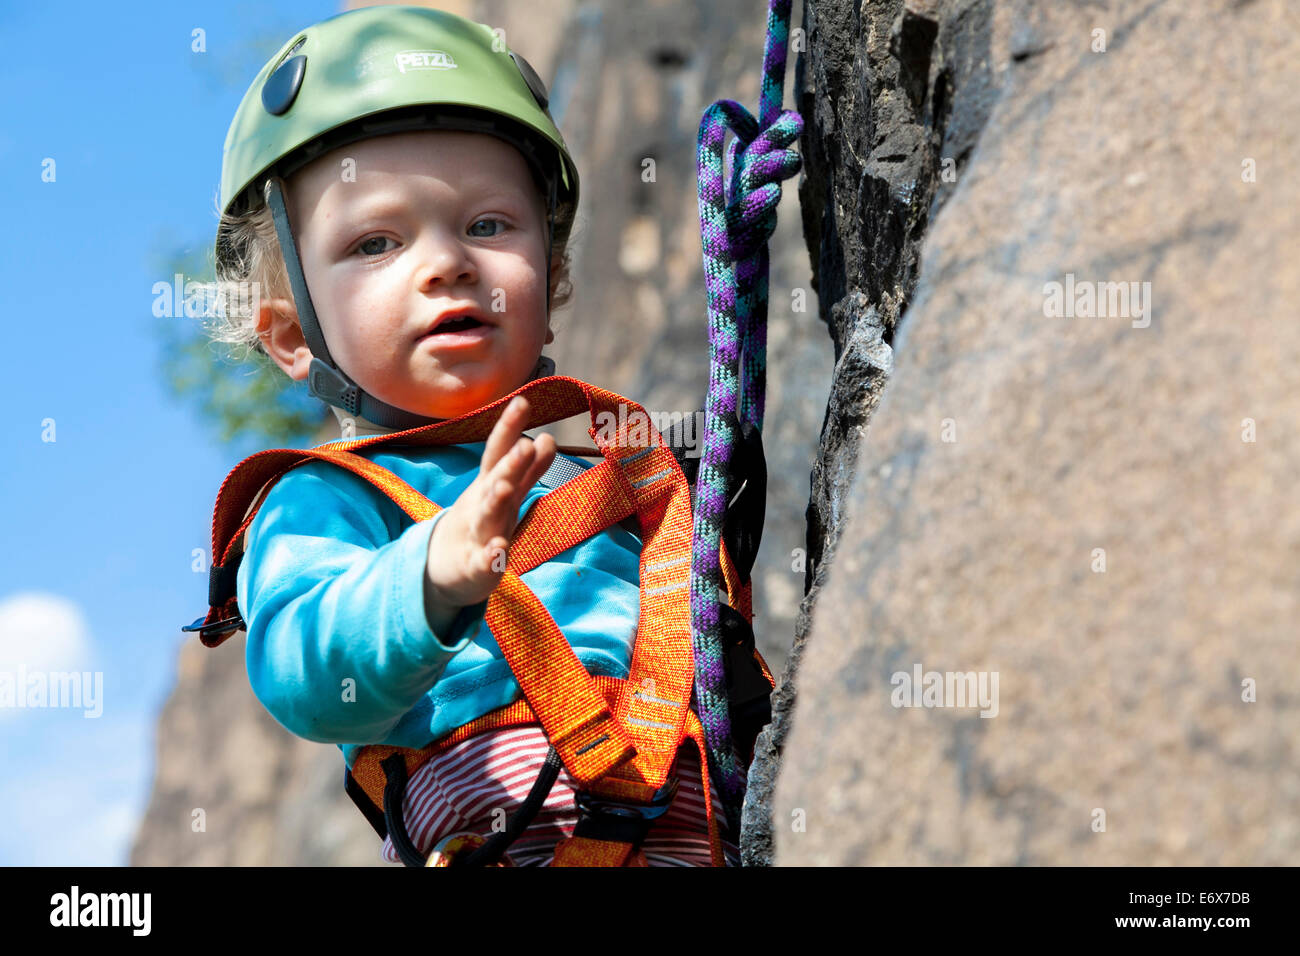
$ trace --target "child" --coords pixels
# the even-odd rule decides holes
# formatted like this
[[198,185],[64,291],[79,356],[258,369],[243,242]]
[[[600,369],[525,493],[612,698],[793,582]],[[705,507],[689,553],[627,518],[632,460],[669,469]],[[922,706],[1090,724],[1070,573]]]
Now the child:
[[[387,433],[464,415],[553,370],[540,349],[554,339],[549,309],[567,301],[567,242],[576,210],[577,173],[546,108],[546,89],[521,57],[495,48],[490,29],[442,12],[416,7],[376,7],[347,12],[301,31],[262,71],[237,112],[225,145],[217,263],[223,289],[254,282],[262,295],[255,309],[227,308],[222,339],[256,348],[356,425],[357,436]],[[528,405],[521,395],[505,410],[485,442],[440,447],[384,446],[360,451],[444,508],[430,521],[413,523],[392,501],[357,476],[322,461],[295,467],[274,485],[249,529],[236,592],[246,623],[248,672],[255,694],[283,727],[310,740],[339,743],[348,766],[366,743],[419,748],[522,695],[483,618],[487,600],[500,578],[513,531],[534,501],[590,464],[558,453],[552,435],[522,435]],[[523,800],[542,768],[549,744],[539,724],[473,735],[423,765],[410,781],[402,809],[410,837],[422,854],[455,833],[490,834]],[[523,575],[590,673],[627,677],[638,621],[640,542],[634,518],[582,542]],[[698,755],[688,741],[677,753],[678,796],[641,845],[649,865],[710,865],[710,849]],[[563,768],[540,813],[508,852],[515,865],[543,865],[577,820],[572,779]],[[276,222],[276,191],[262,192],[271,176],[288,221]],[[399,862],[390,837],[383,846],[385,860]],[[723,841],[729,864],[738,865],[736,846]]]

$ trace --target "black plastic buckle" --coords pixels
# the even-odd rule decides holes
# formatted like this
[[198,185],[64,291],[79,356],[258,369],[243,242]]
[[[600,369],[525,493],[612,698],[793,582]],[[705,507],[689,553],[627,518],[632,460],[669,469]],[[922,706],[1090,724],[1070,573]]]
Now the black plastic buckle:
[[212,564],[209,569],[209,586],[208,605],[212,608],[220,608],[232,597],[237,594],[238,571],[243,557],[242,551],[230,557],[224,565]]
[[639,845],[657,819],[667,812],[676,796],[678,784],[676,776],[670,776],[666,783],[655,794],[650,803],[634,803],[579,791],[575,793],[575,802],[579,811],[579,818],[574,830],[574,836]]
[[754,657],[755,639],[752,628],[740,612],[728,605],[719,605],[719,622],[724,644],[724,668],[729,701],[735,707],[759,698],[768,698],[772,689]]
[[[663,434],[664,440],[680,466],[686,479],[693,500],[702,451],[702,445],[705,422],[705,410],[701,409],[692,413],[691,430],[692,442],[688,443],[686,434],[687,422],[685,418],[680,422],[672,424]],[[691,454],[692,447],[696,450],[695,455]]]
[[201,637],[205,640],[209,637],[235,631],[243,627],[245,623],[240,615],[214,622],[210,625],[204,625],[206,615],[197,618],[190,626],[182,626],[181,631],[186,632],[199,632]]
[[772,688],[754,656],[754,635],[751,627],[740,612],[728,605],[720,605],[719,610],[721,627],[725,649],[724,662],[733,740],[739,757],[747,762],[751,761],[755,741],[762,728],[771,721],[771,698]]
[[728,464],[728,503],[724,511],[722,536],[742,584],[748,581],[759,550],[764,521],[767,489],[767,472],[761,434],[751,422],[739,427],[733,412],[727,414],[738,437]]

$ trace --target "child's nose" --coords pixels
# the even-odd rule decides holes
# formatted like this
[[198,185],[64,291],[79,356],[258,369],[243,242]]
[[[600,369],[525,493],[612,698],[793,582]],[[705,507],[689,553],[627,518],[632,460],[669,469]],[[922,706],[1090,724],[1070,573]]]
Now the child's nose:
[[419,280],[422,288],[450,285],[476,280],[475,264],[461,243],[446,235],[432,235],[422,241],[419,251],[420,273]]

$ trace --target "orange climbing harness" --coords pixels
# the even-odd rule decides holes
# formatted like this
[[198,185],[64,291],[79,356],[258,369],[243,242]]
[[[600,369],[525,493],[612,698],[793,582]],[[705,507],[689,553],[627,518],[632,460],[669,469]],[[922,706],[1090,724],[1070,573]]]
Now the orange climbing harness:
[[[526,430],[590,411],[589,431],[603,460],[537,500],[516,529],[503,575],[487,602],[485,620],[520,686],[523,698],[480,717],[419,750],[375,744],[361,748],[345,780],[348,791],[379,835],[400,827],[401,793],[390,785],[395,772],[403,783],[434,755],[475,734],[504,727],[539,723],[579,791],[580,816],[576,831],[556,848],[553,866],[644,866],[639,842],[673,796],[675,782],[668,779],[679,747],[688,737],[698,748],[705,795],[709,794],[708,763],[700,720],[690,708],[694,675],[690,607],[692,516],[689,484],[678,460],[641,406],[615,393],[564,375],[533,380],[489,405],[455,419],[386,435],[332,442],[313,449],[272,449],[255,454],[236,465],[222,484],[213,514],[213,554],[221,557],[211,570],[208,616],[191,626],[207,646],[216,647],[243,625],[234,591],[244,534],[270,489],[289,469],[313,460],[329,461],[372,483],[416,522],[429,519],[442,509],[400,478],[355,452],[378,445],[437,446],[485,441],[509,400],[522,393],[531,403]],[[628,678],[591,676],[521,574],[634,514],[641,525],[640,612]],[[724,541],[720,553],[729,606],[752,623],[751,581],[740,576]],[[706,799],[713,866],[725,865],[712,799]],[[775,680],[751,641],[752,658],[770,692]],[[751,759],[752,739],[737,744],[742,759]],[[621,423],[617,429],[596,428],[599,421]]]

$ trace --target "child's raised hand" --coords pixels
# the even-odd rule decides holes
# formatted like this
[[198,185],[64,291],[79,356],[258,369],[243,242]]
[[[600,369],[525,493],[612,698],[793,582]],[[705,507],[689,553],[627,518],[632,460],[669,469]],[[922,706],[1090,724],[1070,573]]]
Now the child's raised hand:
[[553,437],[543,432],[535,441],[522,435],[529,407],[524,396],[517,396],[504,411],[487,439],[479,473],[438,523],[430,540],[426,583],[434,586],[433,600],[447,608],[468,606],[485,600],[495,588],[505,568],[507,551],[524,497],[554,460],[557,446]]

